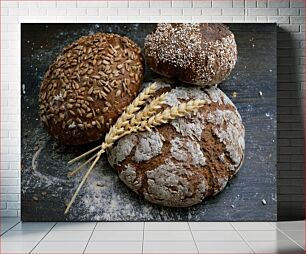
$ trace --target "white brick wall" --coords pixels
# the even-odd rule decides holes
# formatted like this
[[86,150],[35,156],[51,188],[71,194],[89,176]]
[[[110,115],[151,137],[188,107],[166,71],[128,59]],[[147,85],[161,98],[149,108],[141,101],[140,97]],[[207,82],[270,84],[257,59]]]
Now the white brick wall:
[[[20,98],[20,22],[27,22],[158,22],[162,21],[195,22],[277,22],[284,31],[292,32],[290,36],[286,33],[280,33],[278,42],[279,52],[279,69],[284,73],[279,76],[280,81],[279,88],[285,97],[279,110],[279,119],[298,121],[299,117],[291,114],[295,111],[289,106],[295,102],[296,98],[287,99],[286,95],[292,90],[293,84],[297,83],[303,89],[305,78],[305,48],[304,37],[305,5],[304,0],[181,0],[134,0],[112,1],[13,1],[1,0],[1,11],[2,20],[1,29],[1,139],[1,216],[20,216]],[[280,155],[279,160],[283,163],[280,167],[284,175],[291,170],[302,170],[301,163],[304,155],[298,154],[293,157],[287,156],[296,150],[294,145],[300,146],[300,142],[291,142],[285,138],[296,137],[296,141],[301,139],[303,134],[301,127],[291,132],[293,126],[284,122],[279,133]],[[292,59],[292,48],[296,57]],[[299,97],[304,93],[300,92]]]

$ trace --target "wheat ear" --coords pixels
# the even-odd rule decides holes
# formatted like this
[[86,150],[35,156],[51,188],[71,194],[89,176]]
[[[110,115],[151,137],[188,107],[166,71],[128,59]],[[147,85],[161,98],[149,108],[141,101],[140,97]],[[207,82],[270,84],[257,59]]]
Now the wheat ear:
[[[157,87],[156,82],[154,82],[142,91],[126,109],[123,114],[119,117],[116,123],[116,128],[124,128],[129,124],[129,120],[134,117],[134,114],[138,111],[139,111],[141,106],[145,104],[146,100],[156,91]],[[96,147],[73,159],[68,162],[69,165],[77,161],[91,153],[99,149],[99,148],[102,149],[102,145],[100,145]]]
[[191,100],[187,102],[181,103],[181,104],[177,106],[173,106],[172,108],[167,108],[157,114],[152,116],[148,119],[146,121],[142,121],[140,125],[137,127],[137,131],[143,131],[147,130],[150,131],[152,127],[158,126],[162,124],[164,124],[172,120],[190,113],[196,112],[197,110],[205,104],[204,100],[195,99],[197,100]]
[[115,125],[111,127],[111,128],[108,134],[106,135],[105,140],[101,147],[102,150],[105,150],[113,145],[115,142],[117,140],[124,136],[136,131],[136,128],[139,123],[144,120],[148,118],[155,113],[157,109],[161,108],[161,106],[164,102],[164,101],[166,94],[162,94],[162,95],[154,99],[146,106],[139,112],[135,115],[133,115],[127,125],[123,126],[117,121]]
[[148,119],[149,118],[153,115],[156,114],[157,110],[161,108],[164,103],[165,105],[165,99],[168,93],[164,93],[159,96],[155,98],[147,105],[132,118],[130,122],[130,127],[134,127],[138,125],[143,121]]
[[127,128],[119,128],[116,125],[112,126],[108,134],[106,135],[105,140],[101,146],[101,149],[99,153],[104,151],[109,148],[120,138],[133,132],[144,131],[156,126],[166,123],[174,119],[196,111],[204,105],[205,101],[201,100],[191,100],[187,102],[183,103],[182,102],[179,106],[175,106],[171,108],[167,108],[159,113],[155,115],[153,114],[157,111],[152,111],[153,109],[158,110],[164,102],[166,94],[163,94],[155,99],[141,111],[135,116],[135,121],[127,126]]
[[[119,128],[124,128],[129,125],[129,120],[132,119],[135,113],[140,110],[140,107],[145,104],[148,98],[156,91],[157,87],[156,83],[154,81],[154,83],[150,85],[142,91],[126,109],[120,117],[119,117],[114,126],[116,129]],[[109,133],[111,132],[110,130]]]

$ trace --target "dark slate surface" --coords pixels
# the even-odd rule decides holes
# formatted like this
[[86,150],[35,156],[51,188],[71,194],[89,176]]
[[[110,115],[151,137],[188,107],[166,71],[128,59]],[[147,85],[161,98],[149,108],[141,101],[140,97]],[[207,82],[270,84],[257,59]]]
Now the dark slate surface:
[[[273,221],[277,220],[276,181],[276,31],[276,26],[272,24],[228,24],[235,35],[238,47],[238,61],[234,70],[228,80],[219,86],[233,101],[241,114],[246,130],[246,154],[244,163],[238,174],[219,195],[208,199],[198,205],[188,208],[168,208],[148,203],[125,186],[119,179],[115,171],[111,169],[105,157],[101,160],[77,198],[69,214],[64,216],[65,203],[69,200],[81,178],[81,173],[71,180],[65,176],[71,168],[66,165],[69,160],[93,147],[99,143],[76,147],[62,146],[47,135],[46,131],[42,128],[38,119],[38,95],[40,83],[46,70],[64,46],[74,41],[82,35],[98,32],[113,32],[128,36],[142,46],[145,36],[154,28],[155,24],[22,24],[22,154],[22,220],[27,221]],[[156,75],[146,70],[146,80]],[[262,204],[262,199],[266,200],[266,205]],[[261,97],[258,92],[263,92]]]

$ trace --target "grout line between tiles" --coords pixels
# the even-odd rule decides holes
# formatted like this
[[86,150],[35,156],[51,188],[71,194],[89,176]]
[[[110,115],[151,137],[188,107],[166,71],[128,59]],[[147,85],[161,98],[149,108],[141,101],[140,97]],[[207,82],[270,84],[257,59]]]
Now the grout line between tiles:
[[248,242],[248,241],[244,239],[242,235],[240,234],[239,229],[238,231],[230,221],[230,224],[234,230],[238,233],[241,238],[242,238],[243,242],[245,242],[249,248],[254,252],[252,253],[256,253],[256,252]]
[[[272,224],[269,223],[271,222],[266,222],[273,227],[271,228],[273,229],[264,229],[260,228],[252,229],[240,229],[240,231],[272,231],[278,228]],[[236,223],[234,222],[232,223],[231,221],[230,223],[235,230],[239,231],[239,229],[234,227],[233,223]],[[256,223],[255,221],[254,223]]]
[[57,221],[49,230],[38,242],[38,243],[31,249],[32,250],[27,253],[32,253],[34,250],[39,244],[50,232],[55,226],[57,223]]
[[83,251],[83,254],[84,254],[86,250],[92,236],[94,232],[96,227],[97,227],[98,222],[97,221],[93,229],[89,238]]
[[[269,222],[270,225],[275,229],[277,229],[277,221],[275,222]],[[274,223],[275,223],[275,224],[274,225]]]
[[[155,229],[153,230],[146,230],[144,231],[151,232],[157,231],[160,232],[167,231],[167,232],[171,231],[169,232],[184,231],[190,231],[185,229],[184,230],[180,229],[170,229],[172,230],[168,229],[158,230],[159,229]],[[116,230],[103,230],[106,231],[118,231]],[[141,231],[139,230],[127,230],[130,231]],[[202,230],[193,230],[196,231],[204,231]]]
[[1,237],[3,235],[12,229],[20,223],[22,221],[17,222],[17,223],[13,225],[8,229],[2,233],[1,232]]
[[142,249],[141,253],[143,254],[144,252],[144,240],[145,226],[145,222],[143,222],[143,231],[142,244]]
[[[288,235],[285,233],[286,232],[282,230],[278,228],[276,229],[282,233],[293,242],[304,250],[305,250],[305,247],[302,246],[292,238]],[[305,243],[304,244],[305,246]]]
[[199,252],[200,254],[199,249],[197,245],[197,243],[194,238],[192,230],[190,226],[189,222],[187,222],[190,232],[192,236],[192,238],[196,247],[198,254]]

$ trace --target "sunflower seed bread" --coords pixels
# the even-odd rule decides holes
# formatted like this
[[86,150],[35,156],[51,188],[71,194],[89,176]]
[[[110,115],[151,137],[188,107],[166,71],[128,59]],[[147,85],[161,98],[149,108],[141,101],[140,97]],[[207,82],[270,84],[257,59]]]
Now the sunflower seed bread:
[[177,86],[172,88],[168,83],[159,82],[157,96],[164,92],[168,92],[166,99],[166,106],[174,106],[191,99],[200,99],[206,101],[206,105],[199,109],[197,113],[173,120],[169,123],[157,127],[150,132],[143,132],[131,134],[120,139],[108,152],[108,161],[118,172],[120,178],[127,186],[150,202],[165,206],[176,207],[187,207],[199,203],[208,196],[216,195],[225,187],[227,183],[239,170],[243,162],[245,145],[244,138],[245,130],[240,116],[236,108],[229,98],[219,89],[215,87],[206,88]]
[[41,121],[50,134],[57,139],[60,143],[72,145],[83,144],[98,140],[107,133],[110,127],[121,114],[124,108],[134,99],[140,88],[144,73],[144,63],[141,53],[141,49],[132,41],[128,38],[113,34],[98,33],[93,35],[84,36],[64,49],[47,71],[42,82],[39,97],[39,113]]
[[156,30],[146,36],[144,50],[147,65],[154,71],[166,77],[175,79],[187,83],[202,86],[213,85],[218,84],[227,78],[235,65],[237,58],[237,48],[234,35],[224,24],[209,24],[205,23],[197,24],[178,24],[163,23],[157,25]]

